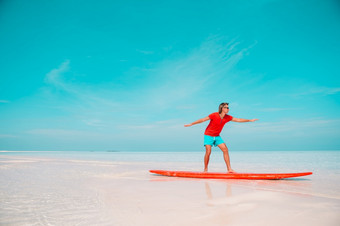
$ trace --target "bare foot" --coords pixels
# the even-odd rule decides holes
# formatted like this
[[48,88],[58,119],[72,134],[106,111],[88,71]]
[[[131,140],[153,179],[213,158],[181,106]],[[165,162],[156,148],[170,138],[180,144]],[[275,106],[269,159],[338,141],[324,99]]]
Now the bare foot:
[[206,169],[204,169],[204,173],[207,173],[209,171]]
[[235,171],[231,169],[232,170],[228,170],[228,173],[237,173]]

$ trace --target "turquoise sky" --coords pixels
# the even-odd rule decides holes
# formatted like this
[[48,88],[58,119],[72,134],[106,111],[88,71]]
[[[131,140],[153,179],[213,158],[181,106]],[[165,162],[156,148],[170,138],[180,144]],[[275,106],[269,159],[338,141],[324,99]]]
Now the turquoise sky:
[[209,1],[155,1],[112,1],[38,0],[34,1],[14,0],[5,0],[0,2],[0,150],[87,150],[100,151],[111,150],[134,151],[203,151],[203,134],[207,122],[187,128],[183,126],[216,111],[221,102],[230,102],[230,115],[240,118],[260,118],[257,123],[228,123],[221,134],[231,151],[252,150],[340,150],[340,2],[335,0],[264,0],[242,1],[231,0]]

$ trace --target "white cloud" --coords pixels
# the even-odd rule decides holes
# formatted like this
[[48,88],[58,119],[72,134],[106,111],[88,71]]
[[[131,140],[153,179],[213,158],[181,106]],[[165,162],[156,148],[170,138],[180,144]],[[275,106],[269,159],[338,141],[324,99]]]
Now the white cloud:
[[0,138],[14,138],[19,137],[14,135],[9,134],[0,134]]
[[105,127],[108,125],[105,122],[100,119],[85,119],[82,121],[86,124],[90,126],[99,127]]
[[332,95],[336,94],[340,92],[340,87],[321,87],[305,85],[305,86],[302,87],[305,91],[288,94],[285,94],[283,95],[295,97],[300,97],[310,95],[321,95],[323,96]]
[[[119,125],[119,128],[123,130],[148,129],[156,129],[154,130],[160,129],[164,130],[165,129],[174,127],[175,124],[176,128],[179,124],[180,120],[178,119],[168,119],[170,120],[165,120],[157,121],[147,124],[135,124],[131,125],[127,124],[123,124]],[[184,124],[180,124],[181,126],[182,128]]]
[[46,74],[45,81],[47,83],[54,86],[60,88],[68,90],[67,85],[63,80],[62,75],[69,70],[69,66],[70,62],[71,61],[67,60],[66,61],[62,63],[59,67],[59,68],[51,70],[50,72]]
[[119,129],[124,130],[133,130],[135,132],[134,130],[142,130],[140,129],[145,130],[152,129],[156,128],[156,125],[152,124],[150,125],[146,124],[148,125],[122,125],[118,126]]
[[[109,83],[102,87],[82,83],[72,82],[70,80],[66,75],[72,76],[70,69],[71,61],[67,60],[57,68],[50,71],[45,77],[45,81],[48,86],[42,89],[44,98],[50,98],[53,105],[49,107],[74,114],[76,118],[91,126],[103,126],[104,124],[103,120],[97,117],[113,112],[114,110],[119,108],[119,102],[113,100],[115,97],[117,100],[117,94],[113,89],[112,91]],[[54,89],[65,92],[62,94],[53,91]]]
[[154,54],[154,52],[153,51],[149,51],[137,49],[136,51],[143,54],[148,55]]
[[[143,85],[130,90],[127,85],[127,89],[115,89],[116,84],[107,84],[95,85],[78,83],[70,79],[72,75],[70,60],[66,60],[59,67],[52,70],[46,74],[45,81],[48,86],[46,88],[53,99],[53,107],[72,114],[72,118],[88,126],[97,127],[114,127],[124,124],[126,122],[120,119],[133,116],[134,119],[128,121],[131,129],[136,128],[153,128],[149,124],[149,122],[156,124],[158,119],[154,119],[152,115],[161,114],[172,109],[182,110],[195,109],[197,105],[190,100],[198,100],[197,95],[208,90],[214,89],[214,84],[220,80],[225,78],[238,62],[243,59],[247,52],[253,45],[244,48],[238,49],[241,44],[234,40],[229,40],[219,37],[211,37],[200,46],[187,53],[177,57],[154,64],[153,68],[146,69],[140,68],[133,71],[133,74],[141,73],[146,76]],[[54,91],[54,89],[61,90],[65,92],[67,96],[58,97],[58,95],[64,95]],[[146,125],[136,125],[137,122]],[[169,115],[164,115],[165,120]],[[139,110],[134,112],[134,108]]]
[[331,95],[336,94],[340,92],[340,87],[333,88],[331,87],[320,87],[320,89],[311,91],[315,93],[320,93],[326,95]]
[[262,108],[264,109],[259,109],[259,111],[267,112],[271,112],[284,111],[300,110],[303,108]]
[[154,71],[154,75],[160,82],[157,83],[154,88],[148,91],[148,101],[157,106],[164,109],[178,102],[183,102],[187,99],[190,99],[203,91],[208,91],[215,88],[214,85],[228,76],[231,77],[231,72],[237,63],[244,58],[250,48],[251,48],[256,44],[240,49],[236,48],[241,44],[235,40],[229,41],[220,37],[211,37],[199,47],[193,50],[186,55],[167,61],[163,62],[156,67]]
[[[340,127],[340,119],[330,119],[330,120],[319,118],[311,118],[309,119],[303,119],[299,120],[293,119],[287,119],[283,121],[271,122],[264,122],[258,121],[250,124],[248,123],[232,123],[229,125],[232,129],[233,132],[248,133],[257,134],[255,133],[263,132],[267,133],[271,132],[276,133],[286,132],[290,132],[294,133],[298,131],[304,131],[307,133],[320,133],[324,132],[329,129],[333,130]],[[340,131],[336,131],[334,132],[339,133]],[[333,126],[337,124],[339,126]]]
[[60,138],[73,140],[71,139],[78,139],[80,138],[85,139],[89,138],[90,139],[95,139],[103,136],[103,134],[101,133],[96,132],[79,130],[59,129],[35,129],[31,130],[25,132],[28,134],[37,135],[41,136],[45,136],[55,138],[57,139]]

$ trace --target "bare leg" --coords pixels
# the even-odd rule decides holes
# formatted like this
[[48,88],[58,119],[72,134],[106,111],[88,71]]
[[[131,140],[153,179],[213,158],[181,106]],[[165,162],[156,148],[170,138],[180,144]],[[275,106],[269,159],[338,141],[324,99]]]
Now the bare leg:
[[223,143],[217,146],[222,150],[224,159],[225,162],[229,173],[233,173],[236,171],[232,170],[230,162],[230,158],[229,156],[228,149],[225,143]]
[[207,172],[208,171],[208,167],[211,151],[211,145],[205,145],[206,151],[204,159],[204,172]]

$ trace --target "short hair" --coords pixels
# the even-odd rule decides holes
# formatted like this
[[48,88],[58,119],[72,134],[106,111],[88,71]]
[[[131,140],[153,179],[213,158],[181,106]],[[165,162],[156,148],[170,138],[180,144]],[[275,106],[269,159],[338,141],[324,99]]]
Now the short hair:
[[223,104],[222,102],[219,106],[219,107],[218,111],[219,109],[219,114],[222,113],[222,109],[225,105],[229,105],[229,103],[225,102]]

